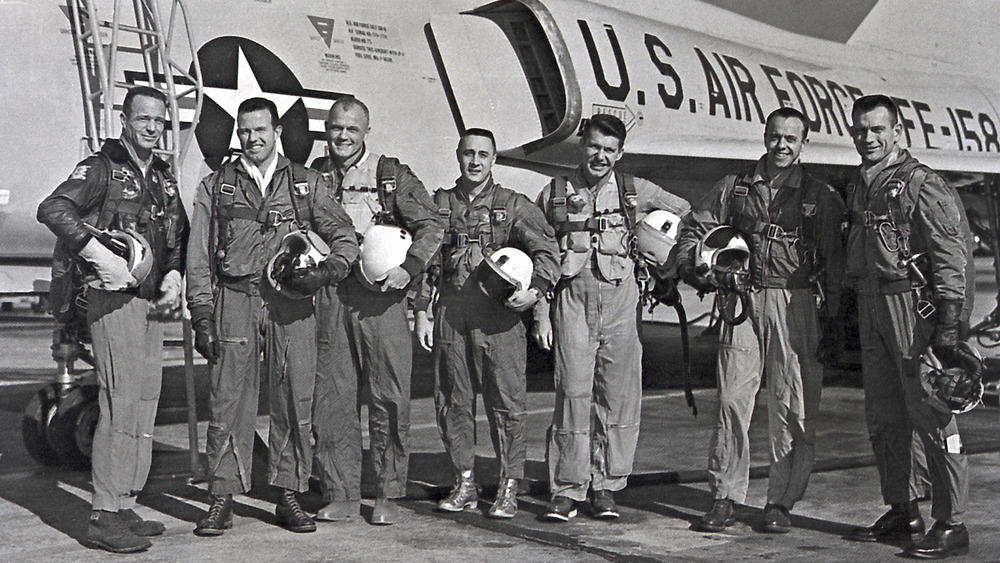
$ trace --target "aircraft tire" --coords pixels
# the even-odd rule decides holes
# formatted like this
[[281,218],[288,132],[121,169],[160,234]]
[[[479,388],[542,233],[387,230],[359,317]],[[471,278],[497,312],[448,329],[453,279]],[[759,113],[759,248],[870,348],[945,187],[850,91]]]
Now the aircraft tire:
[[94,433],[100,414],[98,402],[99,387],[95,385],[76,385],[61,400],[47,428],[49,441],[63,466],[74,469],[86,469],[90,467]]
[[25,409],[22,419],[22,438],[26,449],[32,458],[43,465],[52,466],[59,464],[60,460],[58,455],[49,441],[47,429],[59,401],[59,394],[56,384],[50,384],[45,386],[33,395]]

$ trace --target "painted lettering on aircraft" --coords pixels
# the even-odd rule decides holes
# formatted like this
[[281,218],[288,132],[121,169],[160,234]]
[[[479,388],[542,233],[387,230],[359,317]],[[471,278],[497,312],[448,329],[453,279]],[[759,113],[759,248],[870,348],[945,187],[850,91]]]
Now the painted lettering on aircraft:
[[[850,107],[864,93],[861,88],[815,71],[804,72],[761,62],[752,63],[733,54],[694,45],[689,46],[698,65],[678,65],[680,50],[654,33],[643,33],[641,39],[652,68],[648,74],[633,61],[627,61],[625,53],[635,53],[624,48],[613,25],[605,23],[594,24],[579,18],[578,25],[588,52],[597,86],[609,102],[629,103],[631,96],[639,106],[647,105],[646,92],[640,83],[652,77],[657,94],[650,103],[658,103],[668,110],[707,115],[716,119],[764,123],[767,112],[766,101],[773,98],[779,105],[798,108],[806,116],[810,131],[831,136],[849,137],[851,124]],[[1000,152],[1000,131],[997,127],[995,113],[981,108],[933,105],[929,101],[890,94],[900,109],[900,121],[906,142],[910,147],[980,152]],[[627,41],[638,35],[630,33],[622,36]]]

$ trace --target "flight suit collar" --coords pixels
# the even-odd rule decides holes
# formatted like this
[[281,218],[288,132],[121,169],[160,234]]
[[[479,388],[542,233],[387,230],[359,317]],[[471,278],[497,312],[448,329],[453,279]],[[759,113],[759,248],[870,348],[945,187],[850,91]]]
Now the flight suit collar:
[[344,168],[340,168],[333,159],[331,156],[330,161],[331,168],[339,173],[343,177],[350,169],[361,167],[366,161],[369,158],[370,154],[367,148],[366,144],[363,144],[360,156],[351,164]]
[[788,187],[797,189],[801,187],[803,178],[803,168],[800,162],[793,163],[791,172],[785,176],[783,183],[779,185],[771,185],[771,180],[767,174],[766,155],[759,159],[755,168],[751,183],[755,185],[761,182],[772,188]]
[[582,170],[583,164],[575,169],[573,174],[570,179],[575,190],[588,190],[595,200],[597,195],[608,186],[616,187],[616,170],[612,169],[606,176],[593,186],[589,186]]
[[459,187],[460,179],[456,180],[456,195],[463,201],[469,203],[475,202],[492,196],[495,189],[496,184],[491,174],[487,180],[486,184],[482,190],[477,195],[470,199],[467,193]]
[[898,147],[896,147],[888,156],[870,166],[866,166],[862,163],[859,168],[859,172],[866,185],[871,185],[875,178],[882,172],[888,168],[905,160],[908,156],[908,152]]
[[[108,159],[117,164],[131,163],[137,170],[142,170],[140,165],[126,147],[123,141],[119,139],[108,139],[102,146],[101,151]],[[169,165],[154,153],[148,169],[163,172],[169,170]]]
[[268,187],[273,179],[279,163],[280,153],[275,153],[274,157],[265,170],[261,170],[252,162],[243,155],[240,156],[240,163],[244,171],[252,179],[259,189],[262,196],[265,196],[268,192]]

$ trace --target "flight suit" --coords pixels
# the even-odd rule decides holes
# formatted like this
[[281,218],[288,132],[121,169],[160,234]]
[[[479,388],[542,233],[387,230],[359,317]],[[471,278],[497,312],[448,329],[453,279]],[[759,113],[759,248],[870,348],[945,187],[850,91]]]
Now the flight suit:
[[[917,313],[917,300],[923,297],[938,303],[943,300],[964,301],[966,310],[971,308],[968,267],[971,257],[967,238],[969,230],[958,195],[939,175],[919,163],[905,150],[896,150],[868,171],[862,169],[847,191],[851,220],[847,248],[847,281],[857,289],[866,419],[880,477],[883,500],[887,504],[903,504],[918,496],[911,478],[912,433],[915,429],[924,446],[933,494],[932,517],[942,522],[965,511],[968,493],[968,464],[954,415],[939,412],[925,403],[919,381],[920,358],[934,335],[933,315],[925,319]],[[910,254],[927,253],[930,265],[926,297],[916,295],[906,267],[900,265],[901,252]]]
[[100,417],[95,431],[92,456],[93,509],[113,512],[134,508],[136,496],[145,484],[151,462],[152,436],[162,377],[163,327],[159,321],[149,316],[151,301],[156,299],[162,277],[172,269],[182,273],[188,228],[187,219],[177,188],[177,183],[166,162],[154,156],[146,172],[142,172],[121,140],[107,140],[99,153],[79,163],[72,175],[39,204],[37,217],[56,234],[58,241],[55,256],[57,262],[77,253],[92,237],[83,227],[84,222],[102,229],[132,228],[149,241],[154,264],[149,275],[137,288],[118,291],[87,288],[87,320],[90,329],[98,374]]
[[[771,454],[767,502],[790,509],[804,495],[815,457],[815,433],[824,371],[816,356],[820,337],[819,316],[835,317],[840,299],[839,275],[843,267],[842,226],[846,218],[845,206],[834,189],[812,177],[797,163],[780,185],[773,185],[767,175],[765,158],[761,158],[751,173],[724,177],[682,222],[677,251],[679,263],[690,262],[702,236],[718,225],[732,225],[747,241],[751,249],[748,321],[737,325],[722,323],[717,364],[719,408],[710,446],[708,469],[714,497],[744,503],[748,486],[750,459],[748,430],[763,373],[767,374],[768,431]],[[818,310],[813,284],[821,283],[827,296],[822,310]]]
[[[380,292],[366,288],[358,280],[358,267],[355,263],[354,273],[337,286],[323,289],[318,295],[318,357],[314,412],[317,457],[321,469],[324,501],[328,502],[360,500],[362,454],[359,381],[369,389],[369,414],[370,444],[379,498],[399,498],[405,496],[408,465],[408,441],[412,360],[412,341],[407,316],[407,290]],[[313,167],[334,176],[336,196],[350,216],[359,239],[374,224],[396,225],[412,233],[412,242],[402,266],[416,281],[440,246],[443,229],[437,217],[437,209],[424,186],[408,167],[393,158],[367,152],[347,170],[338,170],[331,160],[323,159],[313,163]]]
[[293,164],[280,154],[265,197],[239,161],[225,162],[220,170],[204,178],[196,191],[189,253],[187,297],[193,318],[214,314],[221,350],[219,361],[212,366],[210,403],[212,411],[207,440],[210,493],[217,495],[242,493],[250,490],[253,441],[260,381],[260,357],[263,352],[269,392],[269,484],[301,492],[307,490],[312,464],[311,427],[316,355],[316,322],[312,299],[291,299],[274,290],[263,275],[266,264],[278,251],[282,237],[300,227],[315,231],[331,248],[326,260],[335,283],[346,276],[359,251],[349,218],[335,200],[329,178],[311,170],[293,171]]
[[[655,209],[666,209],[683,216],[689,204],[645,180],[634,178],[635,194],[625,194],[624,177],[614,172],[593,187],[588,187],[579,168],[571,176],[544,187],[536,202],[556,231],[561,253],[561,277],[555,288],[551,311],[544,305],[535,309],[535,316],[552,315],[554,370],[556,392],[553,422],[547,433],[547,453],[552,497],[561,496],[577,501],[585,501],[588,489],[616,491],[624,488],[632,467],[639,431],[641,392],[641,347],[638,335],[639,288],[636,279],[627,206],[634,208],[636,219]],[[556,204],[567,206],[567,221],[556,220]],[[565,182],[566,197],[552,197],[557,182]],[[586,225],[577,231],[571,225]]]
[[[526,403],[526,331],[520,315],[480,290],[473,274],[485,256],[505,247],[519,248],[532,258],[533,271],[530,286],[544,296],[559,278],[559,253],[553,230],[537,207],[526,197],[495,183],[491,178],[483,190],[471,201],[458,187],[438,190],[434,197],[447,228],[439,260],[433,270],[439,273],[439,298],[435,309],[434,346],[435,402],[438,427],[457,476],[474,468],[476,434],[475,427],[476,392],[481,392],[488,417],[494,450],[500,465],[500,481],[523,478],[526,447],[524,432]],[[426,310],[430,298],[429,284],[424,284],[421,296],[415,303],[415,310]]]

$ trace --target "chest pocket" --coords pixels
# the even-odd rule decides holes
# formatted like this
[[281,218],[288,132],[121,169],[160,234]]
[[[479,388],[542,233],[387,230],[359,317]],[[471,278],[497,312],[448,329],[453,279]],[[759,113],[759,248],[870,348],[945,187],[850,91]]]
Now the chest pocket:
[[341,195],[341,204],[353,223],[357,232],[362,235],[374,224],[382,211],[376,187],[360,186],[345,186]]

